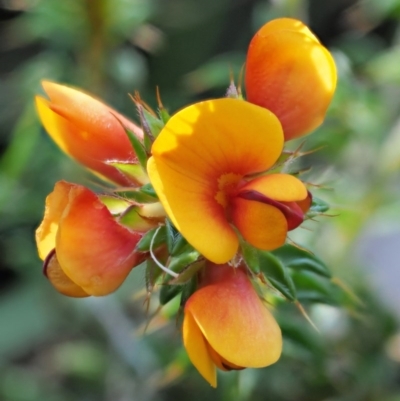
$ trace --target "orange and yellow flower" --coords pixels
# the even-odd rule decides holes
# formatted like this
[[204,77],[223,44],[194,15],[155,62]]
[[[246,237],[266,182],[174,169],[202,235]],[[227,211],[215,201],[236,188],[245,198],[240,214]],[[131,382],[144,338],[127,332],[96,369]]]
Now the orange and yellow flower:
[[[169,217],[188,242],[206,258],[215,263],[222,264],[228,262],[236,254],[239,244],[238,232],[248,242],[259,249],[272,250],[284,244],[288,230],[295,228],[304,220],[300,201],[307,199],[308,193],[303,183],[293,176],[286,174],[265,174],[276,162],[282,151],[284,139],[281,124],[274,114],[263,108],[241,100],[224,98],[197,103],[185,108],[172,116],[153,144],[152,155],[148,163],[148,173],[155,190]],[[252,178],[259,173],[264,175]]]
[[217,383],[216,368],[223,370],[235,370],[250,367],[255,368],[264,367],[274,363],[279,359],[282,348],[282,340],[281,331],[273,316],[264,305],[253,288],[244,270],[226,265],[216,265],[210,264],[205,268],[204,275],[200,282],[200,287],[186,302],[184,311],[183,334],[183,342],[191,361],[205,379],[215,388]]
[[274,113],[282,124],[285,140],[289,140],[306,134],[318,127],[322,122],[335,90],[337,77],[335,63],[329,51],[322,45],[311,31],[300,21],[288,18],[281,18],[269,22],[262,27],[252,39],[247,53],[245,83],[248,101],[266,108]]
[[132,176],[128,176],[112,165],[117,163],[138,165],[137,157],[123,128],[127,128],[141,139],[143,135],[142,130],[117,112],[98,100],[82,92],[60,84],[44,81],[42,85],[50,100],[37,96],[36,105],[39,116],[45,129],[60,148],[67,154],[90,169],[118,184],[128,186],[137,183]]
[[135,247],[144,234],[133,231],[117,222],[107,208],[93,192],[82,186],[61,181],[56,184],[53,192],[47,196],[45,214],[43,220],[36,232],[36,241],[40,258],[45,261],[45,274],[56,289],[63,294],[74,297],[96,296],[105,295],[117,289],[122,283],[133,267],[142,261],[143,256],[135,251]]

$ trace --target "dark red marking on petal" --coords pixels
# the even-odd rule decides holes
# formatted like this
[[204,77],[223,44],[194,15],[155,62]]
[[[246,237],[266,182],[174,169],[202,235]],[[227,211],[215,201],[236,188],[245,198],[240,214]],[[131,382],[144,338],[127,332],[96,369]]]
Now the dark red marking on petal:
[[304,215],[303,211],[299,205],[295,202],[280,202],[272,199],[264,195],[257,191],[253,190],[243,190],[238,195],[239,197],[248,200],[255,201],[273,206],[280,210],[286,218],[288,225],[288,231],[292,230],[296,228],[302,223],[304,219]]

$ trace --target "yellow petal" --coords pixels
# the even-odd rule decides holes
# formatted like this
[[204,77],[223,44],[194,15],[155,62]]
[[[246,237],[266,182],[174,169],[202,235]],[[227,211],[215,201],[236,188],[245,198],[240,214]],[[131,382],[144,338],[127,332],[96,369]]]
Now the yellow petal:
[[308,133],[321,124],[336,88],[336,69],[334,61],[328,50],[322,46],[305,26],[297,21],[298,23],[282,22],[270,22],[260,29],[253,38],[249,47],[246,63],[246,87],[247,99],[253,103],[271,110],[278,117],[282,124],[286,141]]
[[56,246],[56,236],[58,229],[59,221],[68,202],[68,194],[72,185],[64,181],[58,181],[52,193],[47,196],[46,201],[44,217],[40,225],[36,231],[36,240],[39,256],[43,261]]
[[80,287],[73,282],[63,271],[61,267],[58,262],[57,257],[55,252],[51,252],[46,260],[44,267],[44,273],[51,283],[56,290],[62,294],[68,296],[77,298],[88,297],[89,295]]
[[272,250],[281,246],[285,243],[288,227],[287,221],[283,213],[277,208],[268,204],[246,199],[236,198],[233,203],[232,218],[234,224],[240,232],[244,239],[252,245],[257,248],[265,250]]
[[185,306],[185,314],[190,313],[206,339],[214,350],[224,359],[234,365],[242,367],[264,367],[276,362],[280,356],[282,348],[282,338],[280,329],[274,318],[258,297],[245,273],[240,269],[235,269],[227,265],[210,265],[206,269],[206,273],[210,276],[204,286],[198,290],[190,297]]
[[229,176],[240,177],[265,170],[272,166],[279,156],[283,145],[283,136],[280,124],[274,115],[266,110],[243,101],[234,99],[218,99],[198,103],[183,109],[170,119],[154,143],[152,149],[153,156],[148,162],[148,172],[152,183],[167,213],[177,228],[188,241],[193,246],[208,259],[216,263],[224,263],[233,257],[238,247],[238,240],[226,217],[224,206],[218,196],[223,178]]
[[189,357],[194,366],[195,366],[201,375],[208,381],[211,386],[215,388],[217,384],[216,368],[209,353],[208,347],[203,335],[194,320],[190,312],[185,312],[183,327],[183,342]]
[[248,190],[254,190],[276,201],[286,202],[299,201],[305,199],[308,195],[307,189],[301,181],[292,175],[286,174],[271,174],[262,176],[251,181],[241,188],[240,192]]

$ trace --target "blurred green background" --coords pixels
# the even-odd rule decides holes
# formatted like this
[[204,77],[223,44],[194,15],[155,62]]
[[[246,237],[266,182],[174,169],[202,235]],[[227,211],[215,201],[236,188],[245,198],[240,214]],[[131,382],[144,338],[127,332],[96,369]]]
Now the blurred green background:
[[[12,0],[0,0],[0,401],[88,401],[171,400],[378,401],[400,401],[400,83],[400,0]],[[290,237],[311,248],[362,301],[359,307],[340,308],[323,288],[303,305],[321,332],[317,334],[292,304],[281,304],[275,313],[285,334],[284,354],[278,363],[268,368],[220,374],[218,390],[212,390],[188,362],[175,321],[176,302],[166,306],[142,336],[147,319],[144,303],[144,271],[137,267],[118,292],[105,298],[68,299],[56,293],[42,275],[33,235],[43,215],[45,197],[60,178],[90,185],[90,175],[60,152],[40,127],[33,105],[33,96],[41,92],[40,81],[46,78],[79,87],[98,96],[134,120],[137,115],[128,94],[138,90],[145,101],[155,107],[155,86],[159,86],[164,105],[172,112],[195,100],[224,96],[231,70],[237,77],[244,62],[247,46],[254,32],[265,22],[280,15],[303,19],[334,54],[339,74],[339,85],[325,123],[306,140],[306,149],[322,148],[302,161],[302,167],[313,166],[306,179],[316,185],[314,194],[333,205],[329,216],[309,222]],[[150,314],[157,308],[153,301]]]

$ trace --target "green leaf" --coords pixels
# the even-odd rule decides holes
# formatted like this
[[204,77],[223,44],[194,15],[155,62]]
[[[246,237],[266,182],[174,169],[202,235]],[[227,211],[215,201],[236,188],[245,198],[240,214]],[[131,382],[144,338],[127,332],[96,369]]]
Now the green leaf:
[[193,248],[192,248],[187,251],[183,253],[178,256],[172,257],[168,266],[169,269],[175,272],[179,273],[185,268],[189,265],[194,263],[200,256],[199,252],[194,250]]
[[124,127],[124,129],[132,146],[133,147],[139,162],[144,171],[146,171],[147,165],[148,156],[144,146],[137,136],[130,130]]
[[286,244],[281,247],[271,252],[286,266],[293,269],[300,270],[305,270],[310,271],[327,278],[331,278],[332,276],[330,272],[324,262],[310,252],[304,249],[302,249],[290,244]]
[[259,259],[259,264],[260,270],[265,276],[271,284],[287,298],[292,301],[297,300],[296,293],[296,289],[287,269],[276,256],[269,252],[263,251],[258,251]]
[[179,276],[171,281],[171,283],[178,284],[185,284],[195,276],[198,271],[202,268],[203,268],[205,263],[204,259],[187,265],[180,273]]
[[181,292],[183,288],[183,286],[179,285],[175,285],[165,284],[161,286],[161,287],[159,295],[159,301],[161,305],[165,305],[166,304]]
[[191,279],[183,286],[181,295],[180,306],[183,307],[192,294],[196,291],[198,284],[198,282],[197,275],[193,275]]
[[316,197],[313,197],[311,206],[307,214],[311,213],[318,214],[327,212],[330,208],[329,204],[326,202]]
[[303,272],[296,272],[291,275],[297,289],[297,297],[300,302],[305,301],[323,303],[333,305],[338,305],[339,303],[340,294],[341,290],[326,279],[311,272],[301,271]]
[[159,115],[164,125],[165,124],[166,124],[170,118],[170,115],[167,110],[163,107],[162,106],[159,110]]
[[145,123],[150,131],[150,134],[155,138],[158,136],[164,126],[164,122],[145,109],[144,107],[141,107],[142,115],[142,117],[145,121]]
[[240,243],[241,245],[242,255],[248,267],[256,274],[260,273],[259,258],[259,251],[243,240],[241,240]]
[[139,242],[136,247],[136,251],[142,252],[146,252],[150,250],[150,245],[153,238],[155,234],[156,230],[159,230],[154,241],[153,245],[153,249],[157,248],[157,247],[166,242],[166,230],[165,226],[160,227],[156,228],[155,228],[147,232],[142,238]]

